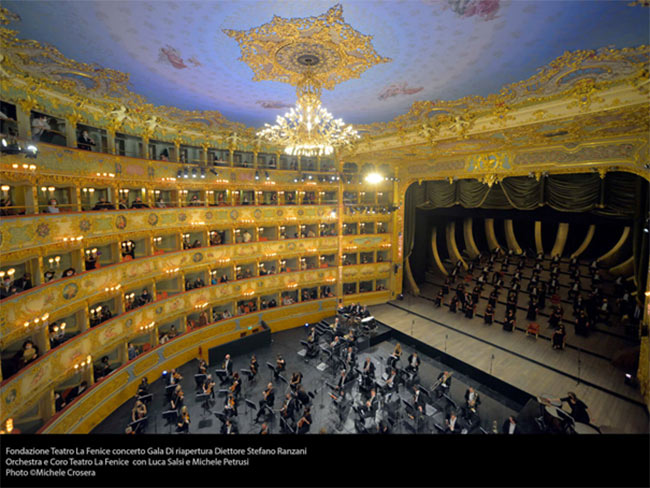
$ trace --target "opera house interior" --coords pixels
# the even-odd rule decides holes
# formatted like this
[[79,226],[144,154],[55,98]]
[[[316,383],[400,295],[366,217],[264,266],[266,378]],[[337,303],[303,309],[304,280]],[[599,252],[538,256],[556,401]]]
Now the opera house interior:
[[232,434],[236,433],[353,434],[648,434],[650,395],[648,324],[648,183],[650,179],[649,6],[647,1],[566,2],[491,0],[217,2],[207,1],[15,1],[0,6],[0,282],[1,430],[3,434]]

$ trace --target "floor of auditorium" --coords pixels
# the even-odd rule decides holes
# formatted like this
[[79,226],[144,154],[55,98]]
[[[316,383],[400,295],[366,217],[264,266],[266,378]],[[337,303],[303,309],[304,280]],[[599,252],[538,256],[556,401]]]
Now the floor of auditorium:
[[[371,307],[371,313],[379,320],[394,328],[459,359],[533,395],[565,396],[571,390],[588,405],[593,424],[598,425],[603,433],[649,433],[649,421],[639,389],[624,383],[624,373],[610,363],[610,356],[621,347],[629,346],[629,342],[617,335],[595,332],[587,338],[573,335],[572,327],[567,327],[567,345],[575,346],[561,351],[552,349],[550,341],[551,329],[546,328],[546,320],[540,320],[542,326],[539,338],[525,335],[525,327],[519,321],[515,332],[503,331],[501,324],[485,325],[481,318],[467,319],[462,313],[452,314],[447,307],[435,308],[429,297],[434,297],[438,288],[427,284],[421,290],[422,297],[406,296],[404,300]],[[495,319],[501,320],[505,306],[496,307]],[[520,319],[525,318],[525,312],[520,310],[517,314]]]
[[[306,338],[307,328],[302,327],[273,334],[271,344],[254,351],[260,365],[260,372],[252,384],[245,378],[242,388],[242,397],[252,400],[256,405],[261,398],[263,390],[274,374],[266,367],[266,361],[274,363],[277,354],[282,354],[287,362],[286,376],[288,380],[295,370],[303,372],[303,386],[307,392],[314,394],[311,407],[313,423],[309,433],[353,434],[358,432],[355,422],[357,414],[349,407],[345,410],[342,423],[338,418],[331,399],[328,394],[331,390],[324,382],[335,383],[332,368],[322,372],[317,369],[321,358],[313,358],[307,362],[296,353],[301,349],[300,340]],[[454,376],[449,395],[459,407],[463,405],[463,397],[468,386],[472,386],[481,393],[480,425],[483,429],[491,431],[495,420],[499,427],[509,415],[516,415],[523,406],[457,372],[452,370]],[[225,398],[219,395],[207,412],[194,397],[194,375],[197,370],[197,361],[192,361],[179,369],[184,378],[181,383],[186,396],[186,404],[189,408],[191,420],[190,433],[209,434],[219,433],[222,422],[215,417],[214,412],[222,412]],[[175,433],[175,428],[162,419],[162,412],[166,405],[162,379],[150,378],[152,392],[154,397],[149,408],[149,420],[145,434]],[[130,400],[121,406],[91,432],[94,434],[122,433],[129,421],[134,400]],[[371,357],[378,371],[382,371],[397,342],[390,338],[360,352],[358,356],[359,367],[367,356]],[[420,383],[427,388],[433,384],[441,371],[450,369],[437,361],[420,353],[422,362],[419,372]],[[444,414],[455,407],[443,397],[434,401],[434,409],[439,412],[428,417],[425,424],[419,425],[420,433],[437,433],[434,423],[444,424]],[[258,433],[261,424],[253,421],[256,413],[245,406],[241,400],[236,420],[240,433]],[[390,430],[394,433],[412,433],[402,421],[406,420],[404,404],[400,402],[399,422]],[[276,381],[276,396],[274,408],[277,412],[281,407],[287,388],[285,384]],[[351,382],[346,391],[351,394],[355,404],[361,403],[358,381]],[[233,357],[235,370],[247,368],[250,354]],[[365,425],[369,434],[375,432],[377,423],[382,418],[380,414],[374,419],[369,419]],[[399,392],[400,398],[411,402],[413,393],[411,389],[401,386]],[[278,413],[270,424],[270,433],[280,433]],[[403,345],[403,362],[414,349]],[[481,433],[478,426],[472,432]],[[208,371],[213,371],[215,367],[211,365]]]

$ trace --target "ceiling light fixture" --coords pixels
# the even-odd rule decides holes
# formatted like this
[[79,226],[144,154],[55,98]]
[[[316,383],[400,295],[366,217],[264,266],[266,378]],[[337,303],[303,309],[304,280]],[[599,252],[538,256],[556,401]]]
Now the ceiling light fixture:
[[296,106],[291,108],[284,116],[278,116],[274,125],[265,124],[265,128],[256,134],[271,143],[283,146],[286,154],[297,156],[316,156],[331,155],[336,147],[349,144],[360,137],[357,131],[350,125],[344,123],[342,119],[335,119],[329,111],[320,104],[321,88],[320,83],[308,69],[297,87],[297,99]]

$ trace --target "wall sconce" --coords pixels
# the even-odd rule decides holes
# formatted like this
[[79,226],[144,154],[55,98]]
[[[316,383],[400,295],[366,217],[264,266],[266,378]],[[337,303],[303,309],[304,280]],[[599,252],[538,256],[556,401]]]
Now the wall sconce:
[[47,259],[51,269],[52,267],[59,268],[60,266],[61,258],[60,256],[56,256],[56,257]]
[[14,422],[12,418],[8,418],[6,422],[5,427],[6,432],[10,435],[14,428]]
[[74,364],[74,367],[75,371],[78,371],[85,368],[89,367],[92,361],[92,356],[88,355],[85,360],[82,361]]
[[155,324],[155,322],[150,322],[150,323],[139,327],[140,331],[145,331],[149,330],[153,328]]

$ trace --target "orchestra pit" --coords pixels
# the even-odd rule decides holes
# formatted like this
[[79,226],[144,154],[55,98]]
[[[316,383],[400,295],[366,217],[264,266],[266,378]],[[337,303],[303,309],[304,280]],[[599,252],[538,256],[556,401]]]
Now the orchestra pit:
[[649,433],[650,367],[648,280],[650,100],[648,1],[577,2],[456,0],[393,2],[143,2],[26,2],[6,0],[0,9],[0,360],[1,434],[209,434],[605,435]]

